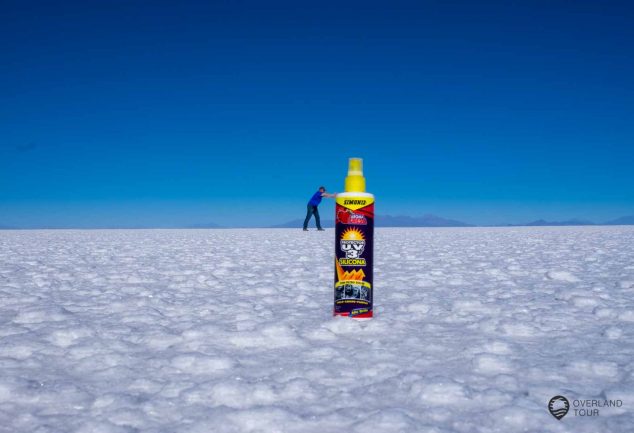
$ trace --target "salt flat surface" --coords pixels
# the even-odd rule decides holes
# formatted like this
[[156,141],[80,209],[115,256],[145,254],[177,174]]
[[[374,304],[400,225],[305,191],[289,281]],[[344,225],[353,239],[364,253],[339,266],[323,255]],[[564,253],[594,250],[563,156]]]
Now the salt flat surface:
[[[363,322],[331,317],[334,231],[248,230],[0,231],[0,431],[13,432],[414,432],[631,432],[634,428],[634,227],[627,227],[380,229],[376,230],[375,319]],[[601,409],[599,417],[567,416],[559,422],[547,412],[548,399],[559,394],[571,399],[622,399],[623,407]]]

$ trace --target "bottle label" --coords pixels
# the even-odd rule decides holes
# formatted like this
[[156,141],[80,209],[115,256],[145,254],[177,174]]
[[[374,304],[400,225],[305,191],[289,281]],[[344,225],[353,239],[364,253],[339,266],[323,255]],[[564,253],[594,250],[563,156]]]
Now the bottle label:
[[337,197],[336,201],[335,250],[335,277],[334,314],[356,317],[372,317],[373,293],[373,252],[374,218],[374,198],[362,197]]

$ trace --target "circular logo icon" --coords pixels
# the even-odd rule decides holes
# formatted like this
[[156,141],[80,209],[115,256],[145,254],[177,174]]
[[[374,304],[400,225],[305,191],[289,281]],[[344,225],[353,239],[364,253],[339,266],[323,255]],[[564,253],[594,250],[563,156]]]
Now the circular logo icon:
[[559,395],[550,399],[548,406],[549,411],[556,419],[561,420],[568,412],[570,407],[569,402],[566,397]]

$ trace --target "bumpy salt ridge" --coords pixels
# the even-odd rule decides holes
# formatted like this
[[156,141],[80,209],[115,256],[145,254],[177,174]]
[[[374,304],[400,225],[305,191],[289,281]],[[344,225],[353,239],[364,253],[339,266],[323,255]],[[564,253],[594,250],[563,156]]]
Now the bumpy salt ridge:
[[[332,231],[323,233],[295,230],[214,230],[0,231],[0,432],[330,432],[334,431],[369,432],[627,432],[634,423],[634,228],[626,227],[543,228],[378,229],[376,235],[375,320],[363,322],[331,317],[333,272]],[[568,416],[559,422],[546,411],[549,399],[559,393],[571,399],[622,399],[624,407],[602,409],[598,418]]]

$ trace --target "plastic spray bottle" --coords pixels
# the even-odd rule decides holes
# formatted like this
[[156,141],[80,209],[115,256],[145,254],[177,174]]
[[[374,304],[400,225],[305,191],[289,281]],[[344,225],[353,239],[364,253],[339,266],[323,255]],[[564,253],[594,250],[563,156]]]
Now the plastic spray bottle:
[[334,315],[340,315],[368,319],[373,316],[373,251],[374,229],[374,195],[366,192],[365,187],[365,178],[363,174],[363,160],[359,158],[349,158],[349,164],[348,175],[345,179],[345,192],[336,195],[335,256]]

